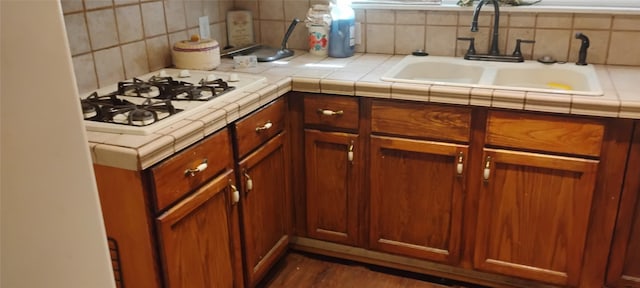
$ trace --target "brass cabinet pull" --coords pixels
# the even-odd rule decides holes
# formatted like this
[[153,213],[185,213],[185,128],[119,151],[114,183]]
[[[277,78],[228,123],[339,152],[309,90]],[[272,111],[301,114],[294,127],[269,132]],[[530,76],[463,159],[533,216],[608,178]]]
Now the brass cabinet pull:
[[456,172],[458,176],[462,176],[464,169],[463,165],[464,159],[464,154],[463,152],[459,152],[457,159],[456,170]]
[[232,205],[234,205],[238,203],[240,199],[240,193],[235,185],[234,186],[230,178],[229,183],[229,187],[230,187],[232,191],[231,194]]
[[320,114],[328,116],[341,115],[345,114],[343,110],[334,111],[327,109],[319,109],[316,111]]
[[270,129],[273,125],[274,124],[270,121],[268,121],[262,126],[256,127],[255,130],[257,132],[259,132]]
[[348,150],[348,161],[352,163],[353,163],[354,154],[353,149],[354,151],[354,143],[353,139],[350,143]]
[[488,182],[490,177],[490,170],[491,156],[487,156],[485,162],[483,173],[483,178],[485,182]]
[[208,166],[207,161],[208,163],[207,159],[203,159],[201,163],[196,168],[190,169],[186,169],[184,173],[186,176],[190,176],[192,177],[199,173],[200,172],[204,171]]
[[253,183],[252,179],[248,173],[244,169],[243,173],[247,180],[246,181],[246,185],[245,185],[247,192],[251,191],[253,188]]

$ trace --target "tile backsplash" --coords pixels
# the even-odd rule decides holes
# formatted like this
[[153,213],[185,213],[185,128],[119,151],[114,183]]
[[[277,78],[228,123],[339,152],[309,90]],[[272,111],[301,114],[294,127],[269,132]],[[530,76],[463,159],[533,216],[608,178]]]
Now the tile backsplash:
[[[293,18],[304,19],[308,8],[318,0],[75,0],[61,0],[74,67],[80,92],[85,93],[102,86],[151,71],[171,66],[170,48],[173,43],[198,33],[198,16],[208,16],[212,38],[218,40],[223,48],[226,44],[226,12],[230,10],[251,10],[253,15],[256,42],[278,47],[286,30]],[[590,38],[587,63],[640,66],[640,15],[621,15],[570,13],[529,13],[508,11],[501,13],[499,45],[501,53],[510,54],[515,47],[516,39],[535,40],[535,44],[522,44],[522,51],[526,59],[536,59],[548,54],[560,61],[576,62],[580,43],[574,36],[576,32],[582,32]],[[356,48],[356,52],[397,54],[408,54],[417,49],[424,49],[432,55],[463,56],[468,46],[468,41],[458,41],[456,37],[475,37],[477,52],[482,53],[488,50],[493,14],[489,9],[481,11],[478,33],[469,32],[472,12],[469,8],[458,11],[439,11],[356,9],[356,21],[361,24],[360,43]],[[294,31],[289,41],[289,48],[307,50],[307,29],[302,21]]]

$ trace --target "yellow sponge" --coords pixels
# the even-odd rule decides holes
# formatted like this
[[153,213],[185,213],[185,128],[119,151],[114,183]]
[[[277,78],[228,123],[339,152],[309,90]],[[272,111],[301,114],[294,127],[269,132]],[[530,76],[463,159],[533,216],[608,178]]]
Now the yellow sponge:
[[571,85],[564,84],[555,82],[548,82],[546,85],[550,88],[554,89],[567,90],[573,90]]

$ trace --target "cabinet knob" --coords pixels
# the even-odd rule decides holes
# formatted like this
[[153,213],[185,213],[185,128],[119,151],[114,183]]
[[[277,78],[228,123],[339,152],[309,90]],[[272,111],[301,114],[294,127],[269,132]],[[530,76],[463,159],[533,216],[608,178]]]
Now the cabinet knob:
[[485,162],[485,166],[483,172],[483,176],[484,182],[488,182],[488,181],[490,177],[490,168],[491,156],[487,156]]
[[208,166],[207,161],[208,163],[207,159],[203,159],[201,163],[196,167],[192,169],[186,169],[185,171],[185,175],[193,177],[197,174],[205,170]]
[[344,111],[342,110],[335,111],[327,109],[319,109],[316,111],[320,114],[328,116],[343,115],[344,113]]
[[354,151],[353,153],[354,147],[354,142],[353,139],[350,143],[348,150],[348,161],[352,163],[353,163],[354,155]]
[[255,130],[257,132],[259,132],[270,129],[273,125],[274,124],[270,121],[268,121],[262,126],[256,127]]
[[231,195],[232,205],[234,205],[238,203],[240,199],[240,193],[236,187],[232,182],[230,178],[229,182],[229,186],[231,189],[232,190]]
[[462,176],[464,168],[463,166],[464,160],[464,154],[463,152],[459,152],[457,159],[456,170],[456,172],[458,176]]
[[243,173],[246,179],[245,188],[246,186],[246,192],[248,192],[252,190],[253,188],[253,183],[252,179],[248,173],[244,169]]

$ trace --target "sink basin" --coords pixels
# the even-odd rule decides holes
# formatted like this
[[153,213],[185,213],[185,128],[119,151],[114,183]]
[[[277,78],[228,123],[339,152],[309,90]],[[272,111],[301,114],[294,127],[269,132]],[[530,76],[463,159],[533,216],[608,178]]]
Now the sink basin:
[[504,68],[498,69],[494,79],[493,84],[497,86],[517,87],[525,89],[529,88],[557,90],[573,93],[584,93],[599,92],[599,87],[592,87],[592,83],[598,83],[597,78],[593,79],[589,79],[589,74],[569,69],[561,68],[537,67],[525,67],[521,68]]
[[403,65],[396,71],[390,71],[392,76],[383,76],[383,80],[413,83],[421,83],[440,84],[444,83],[473,84],[478,83],[484,72],[484,68],[480,66],[462,62],[456,63],[449,61],[453,58],[441,57],[435,57],[424,57],[418,58]]
[[471,61],[460,58],[435,56],[415,56],[409,55],[402,60],[380,78],[385,81],[426,84],[434,84],[456,86],[514,90],[588,96],[602,96],[603,92],[593,65],[579,66],[572,63],[560,64],[544,64],[534,61],[526,61],[522,63],[514,63]]

